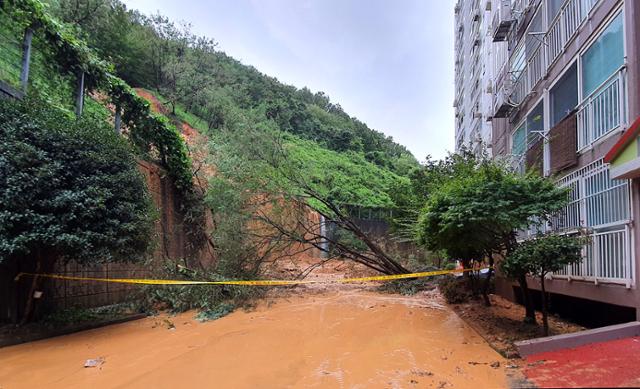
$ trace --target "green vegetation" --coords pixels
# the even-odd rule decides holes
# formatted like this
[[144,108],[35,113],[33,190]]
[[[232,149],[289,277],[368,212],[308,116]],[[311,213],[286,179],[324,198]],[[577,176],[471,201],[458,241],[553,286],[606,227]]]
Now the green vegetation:
[[[215,279],[259,277],[260,265],[299,243],[317,246],[324,237],[305,234],[304,228],[316,229],[318,225],[300,225],[312,210],[318,212],[334,227],[331,254],[349,258],[385,273],[407,272],[405,268],[370,239],[350,220],[349,209],[354,206],[390,210],[405,206],[397,200],[397,193],[411,191],[408,176],[418,165],[414,157],[402,146],[347,114],[324,94],[285,85],[218,51],[213,40],[193,35],[188,27],[178,26],[161,16],[148,17],[129,10],[117,0],[52,0],[44,4],[37,0],[16,0],[0,3],[4,25],[10,25],[15,35],[29,26],[35,29],[33,66],[29,91],[44,105],[43,112],[55,112],[68,121],[73,121],[73,100],[77,76],[84,74],[87,91],[100,93],[95,98],[87,98],[84,113],[76,124],[92,120],[91,125],[106,131],[113,115],[105,103],[122,113],[122,123],[127,138],[138,156],[159,163],[166,168],[178,190],[193,252],[205,243],[203,196],[214,213],[214,230],[209,232],[217,263],[197,276]],[[245,298],[241,292],[219,288],[215,293],[189,288],[157,289],[152,297],[176,310],[199,308],[211,318],[226,312],[228,305]],[[187,148],[176,126],[179,121],[185,121],[209,137],[211,159],[217,172],[205,195],[193,185],[193,169]],[[168,115],[152,114],[148,102],[136,95],[130,85],[152,91],[170,109]],[[120,256],[113,253],[104,260],[117,260]],[[135,250],[134,243],[121,238],[120,244],[131,244]],[[165,270],[169,276],[178,270]]]
[[[568,235],[546,234],[523,242],[501,262],[500,267],[506,276],[516,279],[521,279],[529,275],[538,278],[541,284],[544,335],[549,336],[549,330],[547,308],[548,304],[545,288],[545,278],[548,273],[559,271],[566,266],[580,262],[582,259],[581,250],[588,241],[579,235]],[[528,290],[522,290],[528,295]]]
[[[0,261],[36,259],[36,272],[50,271],[56,261],[72,259],[80,263],[94,263],[114,261],[134,261],[143,259],[148,250],[152,228],[152,213],[143,178],[137,170],[132,151],[128,143],[114,132],[102,118],[88,114],[77,120],[66,113],[39,100],[27,100],[23,102],[0,101],[0,219]],[[26,311],[25,320],[30,313],[30,304]],[[33,290],[38,278],[34,278]]]
[[[51,9],[62,21],[78,26],[80,32],[102,57],[112,59],[117,73],[131,85],[157,91],[173,113],[180,116],[188,112],[203,119],[211,133],[234,126],[238,118],[252,118],[246,124],[272,122],[278,129],[315,142],[326,148],[339,152],[352,151],[363,155],[366,160],[405,175],[409,169],[417,167],[416,161],[407,150],[379,132],[371,130],[363,123],[345,113],[339,105],[334,103],[322,92],[313,93],[307,88],[300,89],[280,83],[276,79],[264,75],[252,67],[244,65],[217,49],[214,40],[193,35],[188,27],[178,26],[160,15],[146,16],[129,10],[117,0],[59,0],[51,2]],[[205,126],[193,126],[201,129]]]
[[[444,250],[450,258],[460,260],[467,269],[475,262],[482,262],[486,259],[489,266],[493,268],[495,256],[508,255],[518,246],[517,231],[529,227],[533,222],[543,223],[549,219],[553,213],[561,209],[568,202],[567,190],[556,186],[552,180],[532,174],[522,175],[510,171],[500,163],[486,160],[477,161],[475,166],[470,166],[465,159],[458,161],[461,166],[453,170],[463,173],[453,175],[431,193],[421,213],[417,226],[418,239],[432,250]],[[487,294],[492,268],[483,286],[483,294],[486,305],[490,304]]]

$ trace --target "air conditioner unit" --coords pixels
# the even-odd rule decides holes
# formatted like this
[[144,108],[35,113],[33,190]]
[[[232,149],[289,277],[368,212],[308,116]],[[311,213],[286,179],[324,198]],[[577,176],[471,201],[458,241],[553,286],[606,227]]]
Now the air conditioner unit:
[[511,0],[500,0],[500,8],[496,11],[493,22],[493,41],[496,42],[505,41],[510,30],[513,25],[516,21],[511,8]]
[[493,118],[503,118],[507,117],[511,111],[515,106],[510,99],[513,89],[513,82],[510,77],[505,77],[501,86],[497,88],[495,95],[494,104],[494,111]]

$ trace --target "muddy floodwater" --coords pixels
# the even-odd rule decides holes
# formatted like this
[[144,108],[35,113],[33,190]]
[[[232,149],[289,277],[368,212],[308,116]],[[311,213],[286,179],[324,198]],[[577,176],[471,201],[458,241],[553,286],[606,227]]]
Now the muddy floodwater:
[[[409,297],[390,295],[355,288],[336,291],[328,290],[295,294],[262,303],[253,311],[238,311],[216,321],[201,323],[193,319],[194,312],[173,316],[159,316],[12,347],[0,349],[0,389],[27,388],[394,388],[498,388],[506,386],[504,360],[435,296],[426,294]],[[105,361],[99,367],[83,368],[85,360],[101,358]]]

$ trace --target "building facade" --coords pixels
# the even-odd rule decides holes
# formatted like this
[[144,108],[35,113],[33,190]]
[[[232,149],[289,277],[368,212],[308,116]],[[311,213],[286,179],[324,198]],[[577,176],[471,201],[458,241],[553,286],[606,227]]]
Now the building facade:
[[491,7],[487,7],[486,3],[479,0],[470,1],[464,0],[458,0],[455,9],[455,96],[454,102],[455,114],[455,143],[456,151],[466,148],[479,155],[484,152],[491,154],[491,141],[492,133],[491,124],[492,108],[491,81],[493,77],[492,68],[489,64],[491,60],[492,38],[490,34],[491,26]]
[[[584,261],[553,275],[546,286],[549,292],[640,310],[640,293],[638,289],[640,251],[635,243],[640,240],[640,229],[633,224],[640,216],[640,163],[637,140],[640,123],[635,123],[640,114],[640,64],[638,60],[640,37],[640,0],[482,0],[480,6],[490,14],[491,24],[489,31],[493,46],[485,66],[491,66],[491,146],[493,157],[507,159],[517,171],[533,170],[555,179],[560,185],[571,189],[571,203],[545,227],[568,235],[586,227],[592,236],[591,243],[584,250]],[[512,294],[511,285],[505,282],[497,288],[504,294]],[[458,6],[464,10],[464,4],[477,1],[464,0]],[[540,287],[532,280],[533,288]]]

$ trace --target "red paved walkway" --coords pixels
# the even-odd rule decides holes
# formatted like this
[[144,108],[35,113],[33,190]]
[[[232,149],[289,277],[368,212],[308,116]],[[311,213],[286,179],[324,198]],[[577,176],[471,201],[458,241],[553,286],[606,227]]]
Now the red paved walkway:
[[524,368],[524,373],[530,381],[541,388],[554,387],[640,387],[640,337],[635,337],[612,341],[592,344],[575,348],[535,354],[526,358],[527,363]]

